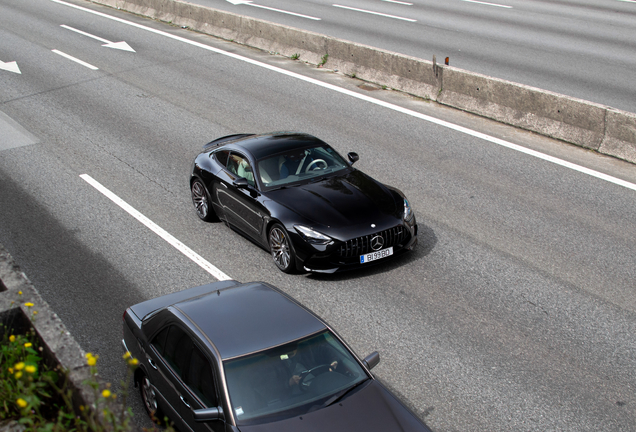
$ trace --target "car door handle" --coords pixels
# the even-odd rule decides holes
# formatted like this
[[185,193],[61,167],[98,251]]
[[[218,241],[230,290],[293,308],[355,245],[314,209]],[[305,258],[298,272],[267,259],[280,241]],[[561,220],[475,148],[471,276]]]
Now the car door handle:
[[148,362],[152,368],[156,370],[157,368],[156,364],[154,362],[151,358],[148,357]]
[[180,398],[183,403],[186,407],[190,409],[191,407],[187,402],[181,395]]

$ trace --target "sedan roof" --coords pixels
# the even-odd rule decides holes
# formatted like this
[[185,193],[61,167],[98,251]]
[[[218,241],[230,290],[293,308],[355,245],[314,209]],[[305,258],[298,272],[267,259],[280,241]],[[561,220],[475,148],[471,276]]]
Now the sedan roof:
[[255,282],[222,289],[200,297],[179,302],[174,306],[187,316],[212,342],[218,350],[223,360],[240,356],[287,343],[317,332],[326,328],[325,324],[312,313],[276,289],[262,282]]
[[233,144],[250,152],[256,160],[275,154],[298,148],[302,148],[320,145],[325,145],[323,141],[311,135],[302,133],[292,132],[281,132],[279,133],[274,133],[255,135],[249,136],[236,141]]

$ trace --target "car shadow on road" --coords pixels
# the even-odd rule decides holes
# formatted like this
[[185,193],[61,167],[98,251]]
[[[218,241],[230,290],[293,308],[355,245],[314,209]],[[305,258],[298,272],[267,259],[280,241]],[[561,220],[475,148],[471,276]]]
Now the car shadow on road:
[[325,281],[343,281],[380,274],[411,265],[423,259],[431,253],[437,243],[437,238],[433,230],[429,227],[423,224],[418,224],[418,243],[414,250],[403,254],[394,258],[375,264],[370,265],[368,268],[360,267],[351,270],[338,273],[329,274],[323,273],[307,273],[305,276],[310,279]]

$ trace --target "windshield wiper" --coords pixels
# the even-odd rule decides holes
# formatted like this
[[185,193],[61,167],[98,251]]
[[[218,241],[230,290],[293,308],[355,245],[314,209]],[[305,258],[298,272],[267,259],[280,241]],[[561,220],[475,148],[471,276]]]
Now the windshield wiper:
[[309,183],[314,183],[325,180],[328,177],[326,176],[321,176],[314,178],[309,181]]
[[342,399],[345,395],[351,392],[351,391],[369,380],[368,378],[366,379],[361,381],[348,388],[345,389],[337,393],[323,403],[322,408],[327,407],[337,402]]

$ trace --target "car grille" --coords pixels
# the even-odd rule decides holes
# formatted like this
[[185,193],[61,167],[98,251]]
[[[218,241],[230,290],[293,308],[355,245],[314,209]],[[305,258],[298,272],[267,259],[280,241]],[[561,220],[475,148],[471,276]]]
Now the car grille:
[[376,233],[348,240],[341,245],[339,249],[340,256],[344,258],[349,258],[373,252],[371,245],[371,240],[377,236],[381,236],[384,240],[383,249],[394,246],[404,242],[409,237],[409,232],[401,225]]

